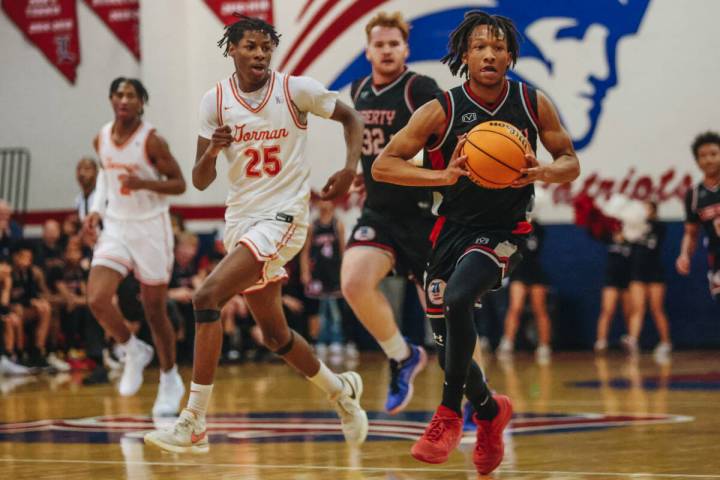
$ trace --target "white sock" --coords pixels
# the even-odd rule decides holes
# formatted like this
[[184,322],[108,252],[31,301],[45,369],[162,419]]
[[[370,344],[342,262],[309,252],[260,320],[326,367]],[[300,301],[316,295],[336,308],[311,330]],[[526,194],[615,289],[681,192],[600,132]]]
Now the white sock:
[[172,368],[160,373],[160,382],[162,383],[166,382],[171,381],[171,379],[177,375],[178,375],[178,371],[176,363]]
[[191,385],[187,408],[195,413],[199,419],[203,419],[205,417],[213,388],[213,384],[207,385],[202,385],[191,382]]
[[331,396],[335,395],[343,390],[343,384],[339,377],[333,372],[320,360],[320,369],[313,377],[307,377],[309,381],[317,386],[326,393]]
[[378,342],[388,358],[399,362],[408,358],[411,353],[410,348],[404,338],[397,329],[395,334],[387,340]]

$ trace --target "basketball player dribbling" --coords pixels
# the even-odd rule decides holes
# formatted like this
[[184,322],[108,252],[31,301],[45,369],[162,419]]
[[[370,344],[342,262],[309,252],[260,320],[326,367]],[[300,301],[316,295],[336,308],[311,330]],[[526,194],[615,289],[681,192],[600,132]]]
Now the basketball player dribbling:
[[140,283],[142,304],[156,346],[161,372],[159,389],[153,408],[153,416],[177,415],[185,388],[176,367],[175,334],[166,312],[167,290],[173,263],[173,245],[167,196],[183,194],[186,186],[182,173],[167,144],[141,116],[149,95],[140,80],[119,77],[110,84],[110,100],[116,118],[104,126],[92,142],[100,159],[101,167],[90,212],[84,219],[84,229],[93,231],[102,220],[102,232],[95,247],[87,287],[88,304],[96,319],[118,344],[124,357],[123,373],[118,386],[119,393],[124,396],[134,395],[142,385],[144,369],[153,357],[153,348],[130,333],[120,310],[113,300],[121,281],[132,270]]
[[201,103],[201,126],[192,183],[202,191],[215,180],[217,155],[222,152],[229,162],[230,189],[226,202],[224,242],[228,253],[202,284],[193,299],[196,328],[193,376],[188,404],[172,428],[151,432],[145,436],[145,443],[173,452],[203,452],[209,449],[206,428],[206,415],[221,348],[223,331],[219,319],[222,305],[236,294],[242,292],[254,318],[262,331],[265,345],[325,392],[340,417],[345,440],[352,445],[363,444],[368,430],[367,416],[359,403],[363,389],[361,377],[353,371],[337,375],[315,357],[311,348],[303,338],[289,328],[281,304],[281,280],[288,277],[283,267],[304,246],[308,225],[310,188],[308,183],[309,162],[304,155],[308,112],[343,124],[347,148],[345,167],[330,177],[320,194],[321,199],[331,199],[346,193],[354,178],[361,147],[363,122],[357,112],[337,99],[337,92],[329,91],[314,79],[286,75],[269,69],[270,59],[280,40],[273,26],[257,18],[238,16],[239,20],[226,28],[225,34],[218,44],[233,59],[235,72],[206,93]]
[[407,406],[413,394],[413,378],[425,367],[427,356],[422,347],[410,344],[400,333],[389,302],[379,288],[380,282],[393,271],[411,278],[420,285],[430,247],[429,236],[435,220],[430,212],[431,194],[429,190],[409,188],[375,181],[370,174],[372,163],[391,137],[406,124],[413,111],[434,98],[440,90],[433,79],[408,70],[405,62],[409,54],[407,42],[409,27],[399,12],[392,14],[380,12],[366,24],[367,45],[366,56],[372,67],[372,74],[353,83],[351,93],[356,110],[365,117],[365,124],[362,156],[363,176],[367,196],[359,219],[350,237],[347,249],[343,257],[341,274],[343,295],[360,321],[377,341],[390,361],[390,383],[385,408],[391,414],[397,413]]
[[[523,243],[531,228],[526,219],[533,199],[533,182],[565,183],[579,176],[579,164],[569,135],[561,125],[556,110],[546,96],[523,83],[506,79],[506,73],[518,56],[518,34],[510,19],[470,10],[451,35],[448,53],[443,59],[453,73],[467,77],[466,83],[440,95],[413,114],[408,125],[396,134],[373,165],[372,174],[378,180],[407,186],[429,186],[441,189],[443,197],[433,238],[434,244],[427,266],[425,283],[427,310],[433,329],[445,378],[441,403],[423,435],[411,449],[415,459],[430,463],[443,463],[459,444],[462,434],[461,399],[465,393],[475,410],[473,419],[478,427],[473,461],[480,474],[490,473],[501,463],[504,452],[502,433],[513,415],[509,397],[491,393],[482,371],[472,360],[476,337],[472,314],[475,301],[488,291],[499,287],[502,279],[522,257]],[[468,178],[463,152],[464,136],[474,125],[491,120],[507,121],[524,132],[535,152],[538,136],[555,161],[541,166],[532,152],[526,155],[527,167],[509,189],[486,189],[472,183]],[[424,148],[429,148],[434,170],[419,168],[406,162]]]

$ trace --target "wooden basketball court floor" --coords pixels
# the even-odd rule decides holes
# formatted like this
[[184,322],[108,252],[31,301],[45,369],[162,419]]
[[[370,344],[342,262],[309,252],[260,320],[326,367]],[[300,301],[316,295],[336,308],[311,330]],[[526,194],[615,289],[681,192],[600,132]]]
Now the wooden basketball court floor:
[[[442,465],[428,465],[413,460],[408,451],[438,403],[442,378],[434,358],[417,380],[415,397],[405,414],[393,418],[382,414],[388,372],[381,355],[363,355],[357,369],[365,380],[363,402],[371,417],[370,438],[362,448],[352,449],[341,441],[337,422],[322,394],[283,364],[246,364],[220,367],[211,407],[210,434],[211,448],[209,454],[180,456],[144,447],[141,434],[153,427],[148,415],[154,399],[158,370],[150,370],[140,394],[131,398],[120,398],[111,386],[83,387],[77,378],[39,377],[23,384],[24,380],[0,378],[0,479],[105,478],[150,479],[413,479],[478,479],[471,462],[473,434],[467,431],[466,442]],[[488,478],[533,480],[628,479],[720,479],[720,354],[716,352],[675,352],[670,363],[658,365],[649,354],[633,360],[616,352],[601,358],[589,353],[556,353],[548,366],[537,365],[529,354],[516,354],[512,362],[499,362],[493,357],[486,358],[486,370],[494,389],[512,396],[516,413],[506,438],[506,457],[498,471]],[[185,381],[189,380],[189,369],[182,370]]]

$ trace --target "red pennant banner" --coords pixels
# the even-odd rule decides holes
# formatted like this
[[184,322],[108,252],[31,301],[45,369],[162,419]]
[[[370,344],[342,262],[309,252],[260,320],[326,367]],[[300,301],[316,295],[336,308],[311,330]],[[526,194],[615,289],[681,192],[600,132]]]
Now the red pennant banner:
[[85,4],[97,14],[97,15],[118,38],[131,52],[140,61],[139,5],[139,0],[85,0]]
[[205,0],[205,2],[224,24],[228,25],[238,20],[232,14],[237,13],[252,17],[257,17],[271,24],[273,23],[273,9],[272,0]]
[[41,50],[48,59],[71,83],[75,83],[76,69],[80,62],[80,54],[76,4],[75,0],[2,0],[2,8],[10,19],[21,30],[28,40]]

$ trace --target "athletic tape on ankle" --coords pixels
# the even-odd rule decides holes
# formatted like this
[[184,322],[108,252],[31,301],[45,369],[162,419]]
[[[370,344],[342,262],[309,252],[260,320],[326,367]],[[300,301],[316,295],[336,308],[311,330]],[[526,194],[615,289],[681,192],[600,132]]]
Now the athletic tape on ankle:
[[291,328],[290,333],[290,339],[285,346],[282,347],[274,352],[275,354],[279,356],[283,356],[290,352],[293,346],[294,342],[295,335],[293,330]]
[[212,323],[219,320],[220,316],[220,310],[206,309],[204,310],[194,310],[194,315],[196,323]]

